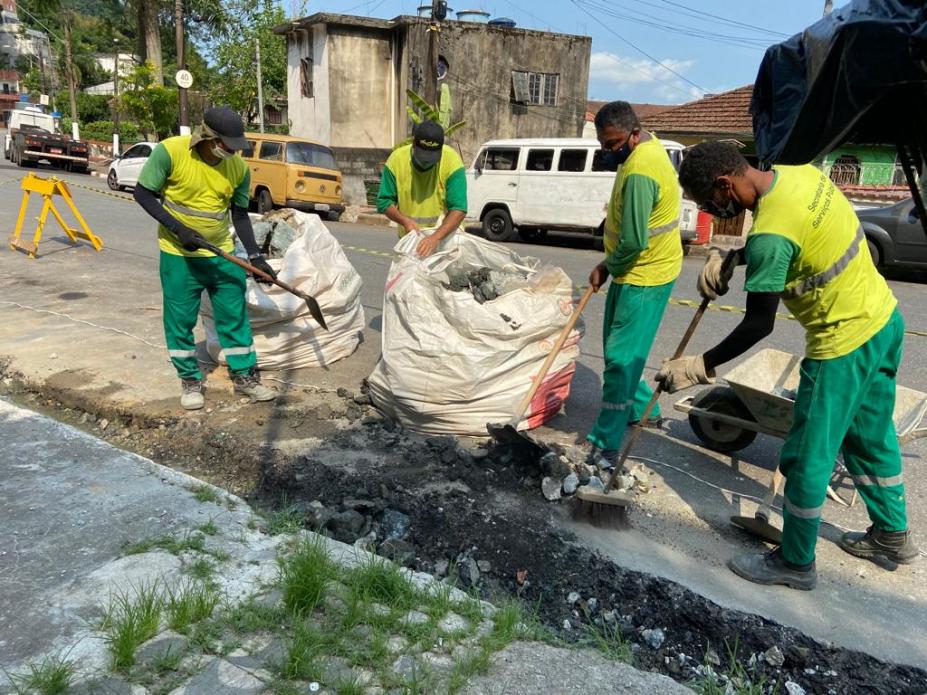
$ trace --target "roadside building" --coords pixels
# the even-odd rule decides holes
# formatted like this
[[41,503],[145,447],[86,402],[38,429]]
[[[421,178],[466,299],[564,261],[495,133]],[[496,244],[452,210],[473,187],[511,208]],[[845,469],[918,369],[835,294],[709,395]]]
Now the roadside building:
[[[286,38],[288,49],[288,114],[291,134],[317,140],[333,148],[343,172],[346,201],[352,204],[365,202],[365,183],[376,179],[389,152],[410,136],[412,123],[407,112],[407,90],[424,93],[431,24],[426,17],[402,16],[386,20],[321,12],[277,27],[274,32]],[[581,136],[584,124],[591,38],[468,21],[447,20],[441,23],[437,49],[449,66],[445,80],[452,98],[451,122],[467,121],[450,141],[468,165],[482,142],[496,138]]]

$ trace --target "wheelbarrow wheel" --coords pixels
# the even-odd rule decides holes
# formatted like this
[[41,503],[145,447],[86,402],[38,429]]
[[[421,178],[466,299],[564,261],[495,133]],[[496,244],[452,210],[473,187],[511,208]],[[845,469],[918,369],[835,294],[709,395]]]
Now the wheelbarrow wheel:
[[[691,412],[688,417],[691,428],[696,435],[708,448],[723,453],[733,453],[749,446],[756,438],[757,432],[731,423],[718,421]],[[692,400],[692,406],[707,410],[710,412],[750,421],[755,421],[747,406],[727,387],[721,386],[702,391]]]

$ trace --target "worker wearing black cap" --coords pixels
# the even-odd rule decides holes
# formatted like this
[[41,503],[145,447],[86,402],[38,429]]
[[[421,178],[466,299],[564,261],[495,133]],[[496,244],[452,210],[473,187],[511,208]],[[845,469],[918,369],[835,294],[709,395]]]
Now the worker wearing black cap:
[[235,249],[229,230],[229,212],[237,235],[254,266],[273,277],[277,276],[257,246],[248,213],[250,193],[250,174],[247,164],[235,153],[247,146],[241,116],[226,106],[206,110],[203,121],[190,135],[169,138],[157,145],[141,171],[133,197],[158,223],[164,328],[169,355],[182,382],[181,406],[190,410],[204,407],[202,376],[196,356],[193,330],[198,318],[202,290],[208,291],[214,313],[216,327],[236,391],[258,401],[273,400],[277,393],[261,383],[256,372],[256,357],[245,301],[246,271],[200,247],[203,240],[230,253]]
[[465,219],[467,207],[467,189],[464,165],[459,155],[450,147],[444,144],[444,129],[435,121],[424,121],[413,128],[413,143],[398,148],[392,152],[383,170],[377,203],[378,211],[400,226],[400,238],[411,231],[421,233],[422,229],[436,228],[433,233],[422,238],[417,247],[418,254],[423,257],[431,255],[438,247],[442,239],[454,232]]

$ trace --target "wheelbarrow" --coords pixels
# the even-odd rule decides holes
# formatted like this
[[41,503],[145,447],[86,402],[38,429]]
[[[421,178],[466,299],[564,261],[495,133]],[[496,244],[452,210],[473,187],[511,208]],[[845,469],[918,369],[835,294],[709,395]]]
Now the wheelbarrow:
[[[727,385],[714,386],[682,399],[674,405],[676,410],[687,413],[690,425],[695,434],[708,448],[723,453],[733,453],[750,445],[759,433],[785,439],[792,424],[794,401],[800,380],[799,369],[801,357],[773,349],[765,349],[758,352],[722,377]],[[897,436],[902,444],[927,436],[927,427],[919,427],[927,409],[927,394],[898,385],[893,418]],[[855,500],[855,489],[851,502],[847,503],[829,487],[828,494],[838,502],[848,506]]]

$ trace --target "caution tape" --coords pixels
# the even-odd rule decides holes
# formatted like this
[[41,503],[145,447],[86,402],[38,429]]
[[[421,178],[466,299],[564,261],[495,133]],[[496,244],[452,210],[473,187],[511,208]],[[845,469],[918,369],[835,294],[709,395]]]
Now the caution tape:
[[88,186],[83,184],[67,181],[68,186],[75,188],[78,188],[102,195],[130,202],[134,202],[134,198],[131,196],[123,194]]

